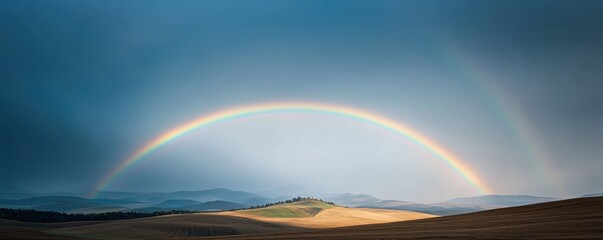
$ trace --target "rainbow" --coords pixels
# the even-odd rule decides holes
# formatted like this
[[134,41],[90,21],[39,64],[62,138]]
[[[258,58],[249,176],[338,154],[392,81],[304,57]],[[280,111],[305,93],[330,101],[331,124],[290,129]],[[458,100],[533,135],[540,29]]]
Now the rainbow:
[[546,150],[545,146],[539,143],[543,141],[530,121],[525,117],[524,110],[514,101],[513,97],[509,95],[508,91],[495,80],[495,76],[486,72],[487,67],[480,66],[481,62],[477,61],[466,52],[459,46],[452,45],[453,41],[442,36],[439,43],[435,45],[442,47],[438,51],[442,57],[457,74],[477,89],[484,99],[493,104],[489,108],[498,118],[501,123],[507,126],[509,132],[515,139],[516,148],[523,153],[525,162],[531,165],[534,177],[540,180],[542,185],[540,188],[548,188],[548,190],[562,191],[566,191],[563,186],[565,182],[559,179],[560,174],[557,169],[550,165],[549,159],[551,159]]
[[158,136],[133,153],[119,164],[97,184],[90,196],[95,197],[101,189],[104,189],[116,178],[137,162],[141,161],[144,157],[163,145],[189,132],[221,122],[262,114],[290,112],[305,113],[327,114],[354,119],[386,129],[402,136],[426,150],[440,159],[462,176],[466,181],[481,194],[491,193],[486,184],[460,159],[437,143],[418,132],[402,124],[376,114],[358,109],[344,106],[314,103],[298,102],[290,102],[286,103],[280,102],[230,108],[205,115],[191,121],[178,126]]

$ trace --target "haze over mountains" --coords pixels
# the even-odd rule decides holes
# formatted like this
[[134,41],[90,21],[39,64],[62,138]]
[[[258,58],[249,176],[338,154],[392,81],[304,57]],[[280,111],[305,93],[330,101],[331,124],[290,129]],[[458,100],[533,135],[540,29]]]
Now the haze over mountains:
[[542,197],[526,195],[486,195],[484,196],[458,198],[452,199],[444,202],[425,204],[404,201],[392,200],[387,200],[370,204],[362,205],[359,207],[391,209],[405,210],[421,212],[439,215],[450,215],[474,212],[498,208],[525,205],[544,202],[554,201],[560,199],[554,198]]
[[596,193],[586,194],[581,197],[590,197],[603,196],[603,192],[599,193]]
[[219,188],[210,190],[196,191],[183,191],[163,193],[144,193],[122,192],[101,192],[97,198],[92,199],[73,196],[47,196],[55,193],[45,194],[31,194],[37,197],[33,197],[18,199],[1,199],[15,196],[12,194],[5,195],[0,193],[0,207],[10,208],[29,209],[77,213],[120,211],[130,211],[149,212],[169,210],[209,211],[237,209],[264,204],[275,201],[275,199],[265,198],[258,195],[246,192]]
[[[74,196],[78,194],[33,193],[23,190],[15,191],[0,193],[0,207],[19,209],[29,209],[70,213],[93,213],[119,211],[151,212],[175,210],[198,211],[219,211],[246,208],[284,200],[296,196],[287,196],[273,197],[242,191],[236,191],[223,188],[195,191],[157,192],[146,193],[142,192],[131,192],[101,191],[95,199]],[[457,198],[442,202],[430,203],[421,203],[398,200],[385,200],[366,194],[343,193],[341,194],[318,197],[341,206],[382,209],[405,210],[437,215],[448,215],[473,212],[504,207],[523,205],[558,200],[553,198],[524,195],[492,195],[472,197]]]

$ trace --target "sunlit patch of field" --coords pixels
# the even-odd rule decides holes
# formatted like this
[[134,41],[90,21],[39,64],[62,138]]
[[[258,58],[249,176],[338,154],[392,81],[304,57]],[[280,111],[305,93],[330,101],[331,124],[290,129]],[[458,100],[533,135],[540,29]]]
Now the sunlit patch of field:
[[334,206],[321,210],[312,216],[294,217],[268,217],[254,214],[257,212],[238,211],[215,213],[217,215],[243,217],[265,222],[281,224],[298,227],[309,228],[329,228],[336,227],[353,226],[369,224],[385,223],[420,219],[436,217],[433,215],[422,213],[406,211],[375,209],[349,208]]

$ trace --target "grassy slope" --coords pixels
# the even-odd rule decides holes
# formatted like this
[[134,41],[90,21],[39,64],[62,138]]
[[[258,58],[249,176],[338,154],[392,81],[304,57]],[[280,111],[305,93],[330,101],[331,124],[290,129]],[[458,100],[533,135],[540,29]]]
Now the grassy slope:
[[275,205],[263,208],[246,210],[236,211],[243,214],[261,217],[276,218],[296,218],[311,217],[317,214],[323,210],[335,207],[335,205],[328,204],[323,202],[312,200],[303,200],[297,202],[282,204]]

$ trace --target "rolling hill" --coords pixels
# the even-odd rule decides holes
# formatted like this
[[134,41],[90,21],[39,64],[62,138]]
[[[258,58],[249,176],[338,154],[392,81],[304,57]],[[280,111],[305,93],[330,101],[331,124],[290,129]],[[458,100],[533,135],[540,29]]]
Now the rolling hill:
[[276,223],[291,226],[307,228],[328,228],[380,223],[410,220],[434,217],[434,215],[407,211],[388,210],[378,209],[350,208],[330,204],[314,200],[302,200],[302,201],[285,204],[281,204],[259,209],[246,210],[216,213],[216,215],[231,216],[247,218],[258,220],[264,222]]
[[274,205],[264,208],[214,213],[182,214],[114,221],[92,222],[86,225],[46,230],[44,231],[49,234],[77,237],[101,239],[162,238],[246,234],[269,233],[307,230],[313,228],[325,228],[390,222],[431,217],[432,215],[404,211],[348,208],[341,207],[314,200],[302,200],[291,203]]
[[467,214],[409,221],[340,228],[308,231],[231,237],[220,239],[237,239],[244,240],[267,239],[324,239],[328,240],[347,239],[497,239],[603,239],[603,197],[592,197],[590,198],[581,198],[550,202],[514,207],[503,208]]
[[[404,211],[379,212],[389,210],[347,208],[336,206],[324,209],[310,217],[302,217],[305,213],[291,217],[263,217],[264,213],[239,211],[217,213],[181,214],[128,220],[54,223],[27,223],[0,219],[0,239],[45,239],[84,238],[107,239],[150,238],[158,239],[165,238],[175,238],[190,239],[195,237],[220,235],[222,239],[353,239],[432,239],[436,238],[455,239],[566,239],[570,238],[593,239],[603,239],[603,197],[589,197],[497,209],[468,214],[406,221],[388,218]],[[367,218],[372,215],[379,216],[380,220],[388,223],[366,225],[359,218]],[[329,228],[333,222],[354,223],[362,225],[337,228]],[[317,205],[311,202],[298,204],[300,208]],[[281,211],[278,207],[291,208],[291,205],[275,206],[272,211]],[[250,234],[252,235],[226,236],[235,234]],[[270,218],[272,222],[262,221]],[[231,214],[240,214],[245,216],[236,216]]]
[[336,206],[334,205],[323,202],[314,200],[302,200],[297,202],[278,204],[262,208],[245,210],[237,211],[238,214],[252,217],[281,218],[300,218],[311,217],[326,209],[332,208]]

